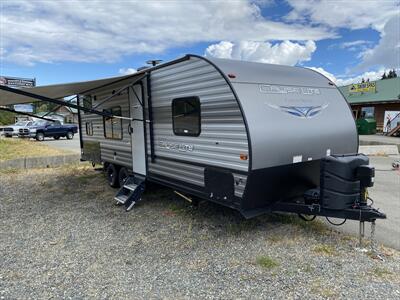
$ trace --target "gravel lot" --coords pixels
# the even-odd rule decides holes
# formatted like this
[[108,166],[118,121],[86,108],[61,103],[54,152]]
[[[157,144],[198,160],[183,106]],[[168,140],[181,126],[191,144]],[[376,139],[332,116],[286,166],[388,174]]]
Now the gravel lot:
[[210,203],[202,203],[199,208],[192,208],[189,203],[175,196],[170,190],[154,187],[146,193],[142,202],[128,214],[111,200],[116,191],[108,187],[102,174],[86,167],[69,166],[64,168],[0,172],[0,295],[1,299],[86,298],[107,299],[180,298],[245,298],[250,299],[281,298],[333,298],[400,299],[400,251],[379,247],[385,261],[375,259],[368,253],[356,251],[357,239],[332,230],[320,222],[302,223],[298,218],[280,215],[269,215],[246,221],[233,211]]

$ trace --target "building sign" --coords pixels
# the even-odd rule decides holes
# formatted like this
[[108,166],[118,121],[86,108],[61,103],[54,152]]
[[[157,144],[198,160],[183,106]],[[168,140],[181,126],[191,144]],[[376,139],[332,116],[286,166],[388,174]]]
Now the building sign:
[[376,82],[364,82],[366,83],[351,84],[349,87],[349,93],[357,93],[372,92],[376,93]]
[[22,78],[10,77],[0,76],[0,85],[2,85],[14,88],[25,87],[32,87],[36,86],[36,80],[34,79]]
[[16,104],[18,105],[14,105],[14,110],[18,112],[25,112],[32,113],[33,111],[33,105],[31,104]]

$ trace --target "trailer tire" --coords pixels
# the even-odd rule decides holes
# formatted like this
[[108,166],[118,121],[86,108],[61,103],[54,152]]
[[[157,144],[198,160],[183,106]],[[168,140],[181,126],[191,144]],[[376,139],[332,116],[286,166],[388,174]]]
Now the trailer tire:
[[119,179],[118,181],[119,176],[118,175],[118,171],[117,167],[113,164],[109,164],[106,171],[107,179],[111,187],[115,188],[119,187]]
[[40,132],[38,134],[37,132],[35,137],[37,141],[44,141],[44,133]]
[[72,131],[68,131],[66,135],[66,138],[69,140],[73,139],[74,135]]
[[122,186],[123,186],[125,182],[129,175],[128,170],[124,167],[122,167],[119,171],[118,179],[119,181],[119,185]]

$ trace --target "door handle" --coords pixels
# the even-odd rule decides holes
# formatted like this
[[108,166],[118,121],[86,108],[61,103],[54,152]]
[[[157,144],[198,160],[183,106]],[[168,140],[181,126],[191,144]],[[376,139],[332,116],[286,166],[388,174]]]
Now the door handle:
[[133,129],[130,123],[128,125],[128,133],[130,136],[133,132]]

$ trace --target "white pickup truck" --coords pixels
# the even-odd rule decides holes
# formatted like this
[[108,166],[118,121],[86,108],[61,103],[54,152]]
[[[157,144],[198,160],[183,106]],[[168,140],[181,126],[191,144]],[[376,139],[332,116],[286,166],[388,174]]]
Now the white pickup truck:
[[5,137],[9,137],[18,136],[19,132],[19,129],[24,128],[28,126],[33,126],[31,125],[35,122],[31,121],[18,121],[18,122],[12,125],[7,126],[3,128],[3,133]]

